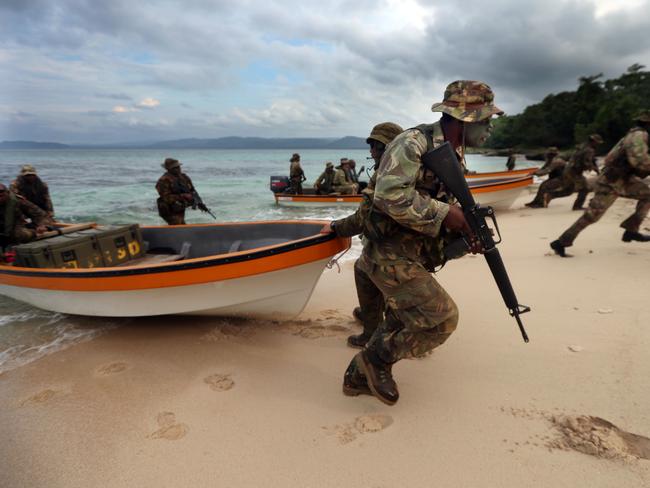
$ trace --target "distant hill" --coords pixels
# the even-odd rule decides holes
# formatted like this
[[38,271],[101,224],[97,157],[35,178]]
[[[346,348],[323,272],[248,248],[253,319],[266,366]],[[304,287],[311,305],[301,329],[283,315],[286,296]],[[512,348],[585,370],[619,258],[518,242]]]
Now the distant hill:
[[160,149],[190,149],[194,148],[201,149],[285,149],[289,150],[312,149],[364,149],[368,147],[363,138],[349,136],[340,139],[320,138],[269,138],[247,137],[226,137],[214,139],[198,139],[194,138],[157,142],[146,147]]
[[18,141],[17,141],[2,141],[0,144],[0,149],[64,149],[72,147],[64,144],[49,142]]

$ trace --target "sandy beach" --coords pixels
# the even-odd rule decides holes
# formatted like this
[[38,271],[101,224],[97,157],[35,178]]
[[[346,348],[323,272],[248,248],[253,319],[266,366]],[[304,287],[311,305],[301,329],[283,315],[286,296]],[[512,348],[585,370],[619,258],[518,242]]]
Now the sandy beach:
[[344,344],[346,336],[361,329],[350,315],[356,302],[351,261],[324,273],[305,311],[294,322],[282,323],[210,318],[165,317],[131,320],[101,336],[0,375],[0,486],[5,487],[332,487],[635,487],[650,487],[650,328],[649,285],[650,243],[622,243],[619,222],[632,212],[635,202],[620,199],[600,221],[580,234],[568,260],[553,255],[547,245],[580,215],[570,210],[572,198],[555,199],[548,210],[531,210],[522,205],[532,197],[526,193],[509,211],[498,214],[504,241],[499,247],[520,301],[534,310],[522,316],[531,340],[524,345],[513,318],[509,317],[483,258],[470,256],[448,264],[437,276],[460,307],[460,324],[450,340],[425,359],[402,361],[393,369],[402,398],[391,408],[368,396],[349,398],[341,393],[342,374],[355,351]]

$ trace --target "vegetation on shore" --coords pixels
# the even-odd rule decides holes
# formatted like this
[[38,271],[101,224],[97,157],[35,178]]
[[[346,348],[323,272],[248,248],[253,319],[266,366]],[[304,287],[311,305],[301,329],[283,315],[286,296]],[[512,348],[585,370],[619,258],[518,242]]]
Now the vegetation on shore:
[[495,149],[514,148],[522,152],[535,148],[544,148],[550,146],[557,146],[561,148],[570,148],[582,142],[592,133],[600,134],[605,142],[601,147],[604,152],[613,146],[631,127],[633,115],[641,109],[650,108],[650,71],[645,71],[645,66],[633,64],[620,77],[603,81],[602,74],[580,77],[577,90],[548,95],[539,103],[526,107],[522,113],[511,116],[504,116],[495,120],[494,130],[486,145],[487,148]]

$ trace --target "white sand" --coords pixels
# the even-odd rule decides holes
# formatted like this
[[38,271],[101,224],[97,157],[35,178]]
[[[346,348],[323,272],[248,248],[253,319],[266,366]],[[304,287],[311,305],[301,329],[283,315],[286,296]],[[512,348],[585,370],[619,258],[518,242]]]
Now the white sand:
[[[285,324],[172,317],[136,320],[93,341],[81,344],[0,376],[0,487],[194,487],[203,486],[288,487],[644,487],[650,486],[650,461],[641,459],[645,440],[628,437],[625,431],[650,437],[650,297],[650,243],[622,243],[618,223],[633,210],[633,202],[621,201],[577,239],[572,260],[549,255],[548,243],[580,215],[568,209],[573,199],[556,199],[546,211],[521,208],[529,194],[498,218],[505,239],[500,248],[520,301],[534,309],[523,317],[532,342],[523,344],[514,320],[509,317],[482,257],[469,257],[449,264],[438,276],[461,308],[460,326],[450,340],[426,359],[400,362],[394,370],[402,398],[391,408],[368,396],[351,398],[341,395],[342,374],[355,351],[345,346],[346,335],[359,330],[350,313],[356,303],[351,262],[340,273],[326,271],[300,320]],[[636,451],[630,449],[629,439],[639,440]],[[608,427],[599,418],[611,422],[624,432]]]

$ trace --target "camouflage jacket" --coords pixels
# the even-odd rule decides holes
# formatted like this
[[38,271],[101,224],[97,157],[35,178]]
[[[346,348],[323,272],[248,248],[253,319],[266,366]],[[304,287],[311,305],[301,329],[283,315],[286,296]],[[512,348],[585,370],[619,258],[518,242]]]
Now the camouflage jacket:
[[10,190],[14,193],[20,195],[43,210],[53,215],[54,211],[49,192],[48,186],[38,177],[33,185],[28,184],[22,177],[19,177],[11,183]]
[[304,176],[304,172],[301,166],[299,161],[293,161],[290,165],[290,173],[289,175],[290,179],[298,179],[302,180]]
[[27,225],[27,217],[36,226],[46,225],[52,223],[50,217],[40,208],[23,197],[14,193],[10,193],[8,198],[4,205],[0,205],[0,235],[9,237],[13,237],[18,229],[23,228]]
[[577,148],[570,158],[564,169],[563,176],[571,178],[580,177],[584,171],[588,171],[593,170],[597,171],[597,167],[595,163],[595,150],[589,143],[584,143]]
[[546,163],[542,168],[534,173],[537,176],[544,176],[548,174],[549,178],[556,178],[562,175],[567,165],[567,161],[562,158],[556,155],[551,161]]
[[348,185],[352,183],[348,173],[342,168],[339,167],[336,171],[334,175],[333,184],[334,188],[340,187]]
[[626,178],[633,174],[642,178],[646,176],[650,175],[650,156],[648,153],[648,132],[642,128],[638,127],[634,127],[611,149],[605,158],[604,165],[607,176],[610,181],[615,179]]
[[186,207],[190,204],[182,198],[180,194],[191,193],[194,189],[191,179],[186,174],[182,173],[177,177],[168,172],[160,177],[156,185],[156,188],[162,201],[169,206],[177,207],[181,209]]
[[[410,129],[401,133],[387,146],[376,174],[376,184],[370,210],[365,218],[363,234],[369,239],[363,252],[376,263],[404,260],[420,262],[429,270],[443,263],[442,250],[448,233],[441,226],[449,210],[449,205],[453,200],[433,174],[422,166],[421,157],[428,149],[427,137],[418,129]],[[423,130],[433,132],[432,144],[435,148],[443,142],[441,126],[437,123],[429,126],[420,126]]]
[[318,178],[315,183],[314,186],[318,188],[321,188],[327,191],[332,191],[335,173],[334,171],[328,172],[326,169]]

